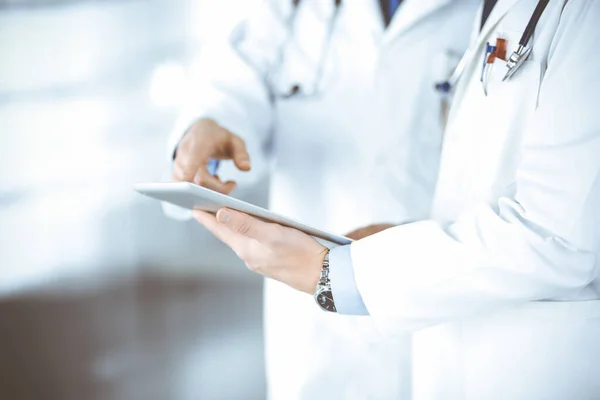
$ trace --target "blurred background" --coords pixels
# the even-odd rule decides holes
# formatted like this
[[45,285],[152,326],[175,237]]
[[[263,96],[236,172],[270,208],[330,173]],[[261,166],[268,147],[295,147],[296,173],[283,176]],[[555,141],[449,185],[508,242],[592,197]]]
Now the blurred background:
[[[261,399],[265,390],[262,333],[262,279],[249,273],[233,255],[195,223],[170,221],[162,213],[159,204],[132,192],[132,183],[159,180],[166,169],[166,139],[175,118],[191,66],[201,50],[203,40],[212,35],[224,35],[261,0],[0,0],[0,399],[108,399]],[[266,203],[265,181],[237,195],[258,204]]]

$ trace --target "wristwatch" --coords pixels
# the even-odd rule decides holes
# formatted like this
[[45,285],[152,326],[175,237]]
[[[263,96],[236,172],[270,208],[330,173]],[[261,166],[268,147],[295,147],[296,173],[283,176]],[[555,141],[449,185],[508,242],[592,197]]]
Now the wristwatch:
[[337,312],[333,298],[329,276],[329,251],[327,251],[324,259],[319,282],[318,282],[316,290],[314,294],[314,298],[317,303],[324,311],[333,312]]

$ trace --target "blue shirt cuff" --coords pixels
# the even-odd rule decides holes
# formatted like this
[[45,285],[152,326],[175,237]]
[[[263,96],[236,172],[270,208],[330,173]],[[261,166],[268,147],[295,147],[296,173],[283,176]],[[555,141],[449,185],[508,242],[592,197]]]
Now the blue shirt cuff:
[[350,245],[336,247],[330,250],[329,261],[329,271],[332,294],[338,314],[355,315],[369,315],[368,311],[358,290],[355,281],[350,249]]

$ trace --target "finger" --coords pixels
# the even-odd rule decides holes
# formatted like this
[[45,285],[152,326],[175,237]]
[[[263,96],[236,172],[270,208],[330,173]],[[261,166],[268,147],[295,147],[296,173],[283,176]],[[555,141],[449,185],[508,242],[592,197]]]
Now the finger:
[[233,181],[223,182],[216,176],[212,176],[208,171],[206,165],[201,165],[192,173],[189,172],[189,167],[184,164],[186,162],[179,159],[175,161],[173,176],[174,180],[191,182],[225,194],[230,194],[235,188],[237,184]]
[[204,211],[195,209],[192,213],[194,217],[197,221],[203,225],[208,228],[210,228],[218,226],[218,222],[216,219],[215,215]]
[[202,168],[206,170],[206,166],[210,160],[213,146],[210,142],[206,142],[205,140],[199,139],[192,148],[188,148],[189,146],[181,145],[174,161],[174,166],[181,171],[182,180],[192,182],[196,176],[198,172]]
[[224,194],[229,194],[236,188],[236,183],[233,181],[222,182],[218,177],[210,175],[208,171],[205,166],[199,169],[192,181],[196,184],[210,189]]
[[223,208],[218,211],[216,215],[217,221],[226,226],[233,231],[239,234],[262,242],[273,239],[273,236],[277,234],[274,230],[273,224],[269,224],[259,220],[249,215],[233,210],[227,208]]
[[192,182],[198,169],[199,165],[195,160],[192,160],[187,157],[182,155],[176,158],[173,167],[173,175],[178,177],[178,180]]
[[251,168],[250,157],[247,151],[245,143],[242,139],[234,135],[231,140],[230,145],[230,150],[231,156],[237,168],[243,171],[249,171]]
[[217,218],[213,214],[199,210],[194,210],[192,214],[196,220],[206,228],[216,237],[228,246],[235,252],[238,253],[242,247],[249,239],[232,230],[225,225],[217,221]]
[[175,181],[184,181],[183,171],[178,166],[174,166],[172,174],[172,179]]
[[362,238],[362,234],[363,228],[359,229],[358,229],[351,232],[346,235],[345,236],[353,240],[359,240]]

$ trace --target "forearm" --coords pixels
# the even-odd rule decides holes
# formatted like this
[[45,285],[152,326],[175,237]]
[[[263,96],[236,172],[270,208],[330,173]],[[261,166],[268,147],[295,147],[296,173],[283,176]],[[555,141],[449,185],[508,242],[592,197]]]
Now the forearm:
[[520,304],[528,301],[556,298],[578,292],[593,279],[595,272],[595,255],[588,249],[574,246],[559,237],[550,235],[541,227],[532,225],[513,204],[506,204],[497,215],[490,206],[482,205],[468,215],[447,226],[433,221],[426,221],[394,228],[353,244],[351,252],[357,287],[372,317],[389,323],[392,330],[416,329]]

